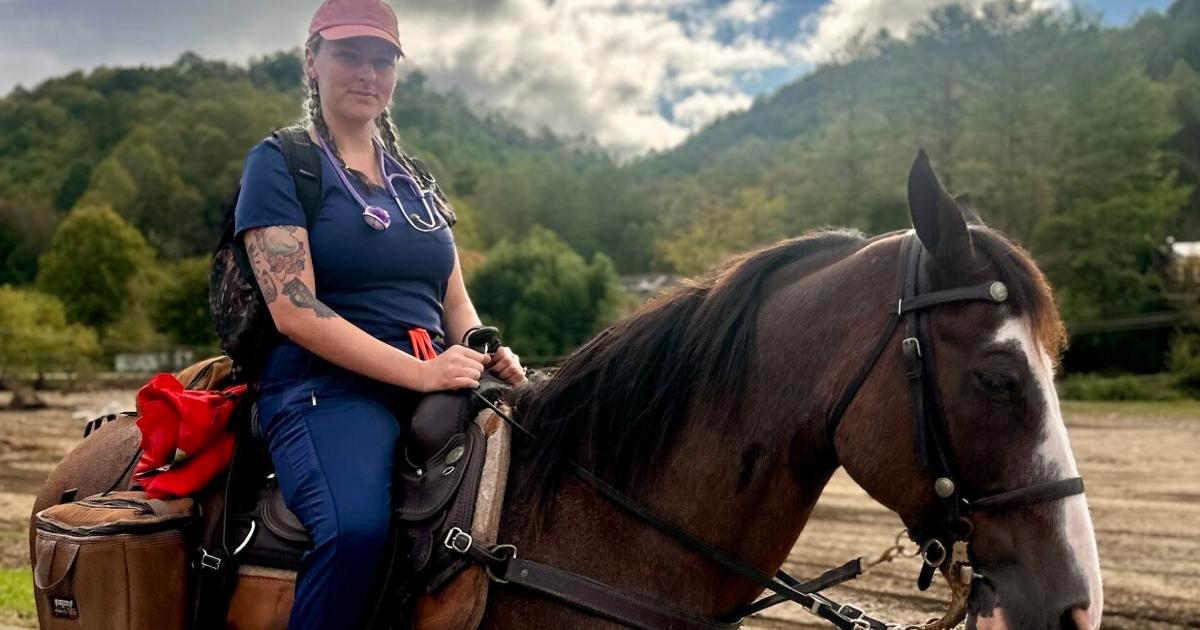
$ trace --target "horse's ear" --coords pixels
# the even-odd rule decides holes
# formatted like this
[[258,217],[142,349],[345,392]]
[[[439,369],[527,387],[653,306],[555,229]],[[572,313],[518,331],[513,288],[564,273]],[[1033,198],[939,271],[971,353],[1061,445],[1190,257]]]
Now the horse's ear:
[[936,176],[924,151],[920,149],[911,168],[908,181],[908,201],[912,222],[918,237],[927,251],[938,261],[956,261],[964,259],[969,253],[971,246],[970,236],[962,210],[952,197],[945,190]]
[[964,193],[953,198],[958,205],[963,214],[967,224],[977,226],[984,226],[985,224],[972,200],[969,195]]

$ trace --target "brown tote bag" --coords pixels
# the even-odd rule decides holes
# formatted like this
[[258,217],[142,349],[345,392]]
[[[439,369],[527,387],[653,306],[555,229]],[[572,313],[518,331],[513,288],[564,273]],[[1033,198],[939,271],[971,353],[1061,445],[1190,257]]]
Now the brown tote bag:
[[36,561],[34,569],[35,598],[40,627],[45,630],[185,630],[188,595],[188,560],[187,529],[194,519],[193,499],[151,500],[140,490],[97,495],[48,508],[36,514]]

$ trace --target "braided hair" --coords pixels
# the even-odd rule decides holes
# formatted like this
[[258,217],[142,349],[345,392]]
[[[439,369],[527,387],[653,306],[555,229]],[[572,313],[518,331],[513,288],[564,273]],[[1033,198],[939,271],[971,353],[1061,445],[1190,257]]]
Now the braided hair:
[[388,152],[395,157],[399,158],[403,154],[399,146],[398,134],[390,115],[390,103],[381,113],[375,122],[377,130],[379,131],[381,141]]
[[[391,117],[389,104],[374,121],[378,138],[386,151],[413,173],[418,179],[424,179],[427,186],[431,186],[438,209],[452,226],[456,221],[456,215],[443,191],[436,183],[426,167],[403,152],[400,148],[399,135]],[[306,84],[306,94],[303,106],[307,118],[301,123],[306,126],[310,123],[338,161],[341,167],[359,179],[364,185],[369,185],[369,180],[361,173],[348,167],[337,148],[323,115],[318,83],[315,77],[308,77]],[[315,56],[323,41],[319,33],[315,33],[305,45]]]
[[[342,168],[349,170],[328,128],[323,114],[318,82],[316,77],[306,77],[306,93],[303,108],[306,114],[302,124],[306,126],[310,124],[315,128],[316,132],[333,154]],[[313,55],[317,53],[323,41],[319,34],[314,34],[305,45]]]

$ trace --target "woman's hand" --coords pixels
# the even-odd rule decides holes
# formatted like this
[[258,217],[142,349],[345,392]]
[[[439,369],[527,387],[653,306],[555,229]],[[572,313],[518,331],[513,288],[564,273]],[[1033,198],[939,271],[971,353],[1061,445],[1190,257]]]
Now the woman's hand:
[[491,361],[485,366],[499,378],[512,385],[520,385],[526,381],[525,369],[521,365],[518,356],[507,347],[501,346],[492,354]]
[[461,345],[453,345],[434,359],[421,363],[423,369],[422,380],[418,390],[424,393],[467,388],[472,389],[477,388],[488,356]]

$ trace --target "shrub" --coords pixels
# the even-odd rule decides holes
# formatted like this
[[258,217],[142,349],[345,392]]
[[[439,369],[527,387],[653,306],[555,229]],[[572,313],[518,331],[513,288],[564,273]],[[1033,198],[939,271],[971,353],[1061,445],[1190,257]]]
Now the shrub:
[[0,287],[0,381],[7,374],[20,370],[29,370],[40,374],[53,369],[77,370],[100,351],[95,331],[82,325],[68,324],[63,303],[55,297],[34,291],[17,289],[4,285]]
[[139,232],[109,207],[77,208],[59,225],[52,238],[50,246],[39,261],[38,284],[40,289],[61,299],[70,321],[97,327],[102,327],[120,318],[130,298],[130,280],[153,261],[153,251]]
[[1057,389],[1060,398],[1068,400],[1095,401],[1172,401],[1186,398],[1185,394],[1175,387],[1175,379],[1170,375],[1125,375],[1109,376],[1090,374],[1078,374],[1066,377],[1058,382]]
[[503,241],[496,245],[470,277],[470,294],[482,320],[500,327],[505,343],[526,357],[553,357],[569,352],[613,320],[620,303],[621,295],[613,265],[605,255],[595,254],[589,263],[550,231],[536,226],[518,243]]

